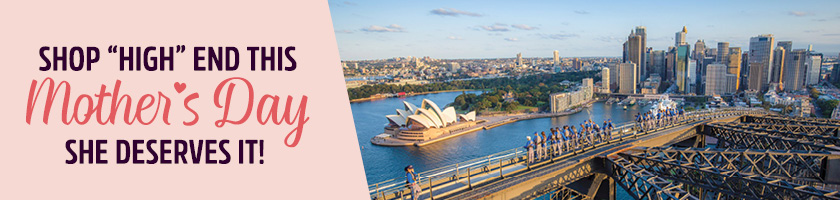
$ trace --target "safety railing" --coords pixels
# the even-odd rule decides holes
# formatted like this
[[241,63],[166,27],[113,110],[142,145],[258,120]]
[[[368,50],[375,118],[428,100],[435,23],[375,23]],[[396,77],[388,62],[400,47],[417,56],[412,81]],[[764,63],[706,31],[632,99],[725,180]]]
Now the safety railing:
[[[596,148],[607,141],[600,141],[592,145],[576,147],[573,151],[568,150],[559,155],[553,155],[545,159],[531,163],[527,163],[527,151],[520,147],[492,154],[418,173],[419,180],[417,181],[421,186],[423,195],[432,199],[437,195],[452,192],[452,190],[435,192],[441,188],[452,187],[471,188],[475,184],[493,180],[502,179],[508,174],[524,170],[530,170],[531,166],[541,164],[552,161],[556,158],[566,156],[587,148]],[[632,137],[634,138],[655,131],[694,122],[721,117],[751,114],[763,114],[761,110],[740,108],[725,108],[721,109],[711,109],[691,112],[687,112],[684,116],[677,121],[664,126],[644,130],[634,121],[617,124],[613,130],[610,141],[621,141]],[[369,185],[369,193],[372,199],[404,199],[409,197],[411,192],[407,187],[403,175],[398,178],[392,179]]]

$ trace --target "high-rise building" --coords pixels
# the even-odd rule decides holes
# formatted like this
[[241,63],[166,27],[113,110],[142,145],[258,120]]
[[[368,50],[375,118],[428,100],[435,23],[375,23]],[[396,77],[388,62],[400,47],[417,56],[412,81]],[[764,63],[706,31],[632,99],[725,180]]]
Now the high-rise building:
[[620,81],[619,83],[620,75],[620,67],[619,63],[610,63],[608,64],[610,71],[610,75],[609,82],[611,90],[614,90],[620,86]]
[[517,57],[516,62],[517,67],[521,67],[523,66],[522,59],[522,53],[520,52],[521,53],[517,53]]
[[748,76],[750,74],[749,70],[749,55],[746,51],[741,54],[741,71],[739,75],[739,80],[740,84],[738,88],[738,92],[739,91],[747,90],[748,88],[749,81]]
[[[781,46],[782,42],[779,42],[780,45],[776,47],[773,53],[773,58],[771,74],[770,83],[773,84],[777,84],[782,89],[784,88],[784,84],[782,78],[782,74],[784,70],[785,59],[786,51],[789,51],[785,47]],[[777,89],[776,87],[771,89]]]
[[675,82],[675,74],[676,54],[676,47],[669,47],[665,57],[666,61],[665,64],[666,72],[663,77],[664,79],[669,81],[671,82]]
[[809,56],[807,57],[806,64],[807,73],[806,74],[806,80],[805,84],[808,85],[814,85],[819,84],[822,61],[823,54],[819,53],[814,53],[813,51],[809,51]]
[[643,45],[642,35],[638,34],[633,30],[630,34],[627,40],[624,44],[624,58],[623,62],[628,63],[626,62],[637,64],[636,71],[636,77],[640,79],[636,82],[641,82],[644,75],[643,58],[645,53],[645,49]]
[[732,81],[734,89],[734,90],[730,92],[733,93],[737,91],[740,86],[741,67],[742,63],[741,58],[741,48],[739,47],[730,47],[729,50],[728,69],[728,73],[735,77],[734,81]]
[[662,74],[662,78],[666,80],[667,80],[666,70],[665,67],[666,67],[665,62],[665,51],[660,50],[656,50],[651,52],[651,58],[650,56],[652,72]]
[[675,82],[680,93],[686,93],[690,91],[689,87],[693,84],[688,81],[690,71],[689,66],[689,57],[690,53],[689,51],[690,47],[686,43],[677,47],[675,53],[675,61],[674,66]]
[[634,63],[620,63],[619,66],[620,77],[619,78],[620,83],[619,88],[619,93],[628,94],[636,94],[637,79],[636,75],[636,71],[637,65]]
[[574,58],[573,61],[573,68],[577,70],[582,70],[582,64],[580,60],[578,59],[580,58]]
[[705,54],[706,48],[705,43],[703,40],[699,40],[699,38],[696,43],[695,43],[693,56],[691,57],[699,61],[705,58]]
[[605,93],[611,93],[610,80],[610,68],[606,67],[605,66],[602,70],[601,75],[602,77],[601,84],[602,82],[601,87],[602,87],[600,92]]
[[646,31],[646,27],[644,26],[637,26],[635,29],[635,34],[640,37],[640,44],[639,46],[641,50],[641,54],[642,54],[639,60],[639,62],[637,66],[642,73],[642,75],[646,78],[649,74],[648,70],[649,66],[647,65],[648,61],[647,61],[649,50],[646,45],[646,38],[647,36]]
[[717,45],[717,49],[718,51],[717,56],[715,61],[718,63],[726,65],[728,65],[729,56],[729,43],[727,42],[718,42]]
[[675,37],[675,46],[679,47],[679,46],[687,44],[686,39],[687,30],[685,26],[684,26],[682,30],[680,32],[676,32]]
[[793,50],[787,53],[788,57],[786,57],[783,71],[782,78],[783,87],[784,91],[791,92],[801,90],[805,84],[805,77],[806,69],[805,64],[807,59],[808,53],[806,50],[799,49]]
[[792,47],[792,41],[779,41],[777,44],[778,47],[782,47],[786,50],[785,51],[789,53],[789,52],[793,50]]
[[726,94],[728,89],[726,83],[727,82],[728,66],[721,64],[716,63],[714,64],[707,65],[706,70],[707,70],[705,80],[705,90],[704,95],[719,95]]
[[[840,84],[840,63],[838,63],[833,65],[832,70],[830,74],[830,82],[837,84]],[[837,57],[840,58],[840,56]]]
[[772,34],[766,34],[753,37],[750,39],[749,56],[749,68],[750,72],[749,77],[749,89],[761,91],[766,91],[769,84],[771,65],[773,41],[774,39]]
[[698,67],[697,62],[693,59],[689,59],[689,61],[687,67],[687,72],[688,72],[686,77],[687,89],[685,92],[686,93],[700,94],[703,91],[700,91],[700,86],[699,82],[701,81],[698,71]]
[[559,66],[560,59],[559,55],[559,51],[558,50],[554,50],[553,53],[553,65],[555,66]]

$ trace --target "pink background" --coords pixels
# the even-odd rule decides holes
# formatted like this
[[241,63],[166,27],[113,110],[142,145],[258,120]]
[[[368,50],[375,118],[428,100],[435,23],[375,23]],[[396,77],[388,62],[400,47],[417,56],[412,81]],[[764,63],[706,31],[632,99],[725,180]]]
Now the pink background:
[[[366,182],[343,78],[327,1],[244,2],[240,1],[144,1],[135,3],[99,2],[52,2],[4,1],[0,7],[2,26],[0,58],[2,62],[0,106],[2,110],[0,150],[0,199],[144,199],[153,198],[176,199],[180,198],[243,199],[367,199]],[[30,81],[42,81],[45,77],[69,81],[72,87],[71,101],[81,94],[96,94],[103,83],[111,91],[117,78],[122,80],[121,93],[131,95],[134,102],[143,94],[162,92],[173,100],[170,116],[171,125],[164,125],[159,117],[152,125],[126,125],[119,119],[115,125],[100,125],[96,123],[63,125],[60,121],[60,103],[54,107],[48,126],[40,122],[43,105],[35,110],[32,126],[25,123],[26,105]],[[254,85],[255,99],[265,94],[292,95],[296,106],[303,94],[309,97],[306,114],[310,117],[298,147],[290,148],[283,145],[283,139],[291,127],[287,125],[259,125],[253,112],[249,121],[242,125],[217,128],[212,123],[221,117],[221,110],[213,106],[213,91],[218,83],[227,78],[237,76],[247,78]],[[151,165],[115,164],[116,139],[230,139],[232,143],[226,146],[233,155],[232,163],[225,165],[191,164]],[[187,52],[175,55],[175,71],[119,71],[118,54],[107,54],[108,45],[131,46],[164,46],[187,45]],[[42,46],[95,46],[100,48],[100,58],[91,71],[41,72],[38,67],[44,65],[37,50]],[[192,70],[193,46],[234,46],[239,48],[241,56],[240,70],[231,72],[196,72]],[[251,72],[247,46],[297,46],[293,55],[299,65],[295,71]],[[64,164],[71,157],[63,145],[67,139],[108,139],[108,164]],[[264,164],[237,164],[237,139],[262,139],[266,141]],[[201,118],[196,126],[186,127],[180,122],[192,120],[192,116],[181,104],[186,95],[197,91],[201,96],[189,104],[199,112]],[[172,86],[175,81],[188,84],[184,93],[176,93]],[[244,103],[241,98],[234,98],[234,102]]]

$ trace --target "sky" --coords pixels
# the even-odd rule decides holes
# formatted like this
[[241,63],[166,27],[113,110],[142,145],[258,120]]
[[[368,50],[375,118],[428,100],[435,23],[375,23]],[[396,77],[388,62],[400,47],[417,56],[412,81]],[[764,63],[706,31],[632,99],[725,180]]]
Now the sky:
[[749,38],[761,34],[773,34],[776,41],[793,41],[794,49],[802,49],[811,44],[816,51],[835,58],[840,50],[840,0],[799,1],[682,1],[678,0],[662,1],[487,1],[405,1],[329,0],[329,5],[337,42],[342,60],[362,60],[414,56],[427,56],[442,59],[481,58],[510,58],[521,52],[524,57],[553,57],[553,50],[558,50],[561,57],[619,57],[622,53],[622,44],[636,26],[647,26],[647,46],[657,50],[664,50],[674,45],[674,36],[683,26],[687,27],[687,42],[693,46],[698,39],[703,39],[707,46],[715,46],[720,41],[729,42],[731,47],[741,47],[745,52],[748,48]]

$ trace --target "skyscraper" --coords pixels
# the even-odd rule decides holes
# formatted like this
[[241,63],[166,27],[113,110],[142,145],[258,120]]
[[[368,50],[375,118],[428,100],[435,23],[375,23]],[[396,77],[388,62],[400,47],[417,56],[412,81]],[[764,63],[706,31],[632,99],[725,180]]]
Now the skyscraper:
[[784,70],[785,59],[786,51],[789,50],[784,48],[786,47],[781,46],[782,42],[779,42],[779,46],[777,46],[773,53],[773,58],[771,74],[770,83],[773,84],[773,83],[778,84],[781,89],[785,88],[782,78],[782,74]]
[[643,36],[635,32],[637,30],[633,30],[628,37],[628,39],[625,43],[624,58],[623,62],[628,63],[626,62],[637,64],[635,75],[639,80],[636,82],[641,82],[644,75],[643,60],[645,53],[644,51],[645,49],[643,45]]
[[727,93],[727,88],[726,81],[727,83],[728,66],[722,64],[717,63],[713,64],[707,65],[706,69],[705,90],[704,95],[721,95]]
[[517,67],[521,67],[523,63],[522,62],[522,53],[520,52],[521,53],[517,53],[517,59],[516,61]]
[[610,69],[610,75],[609,82],[611,91],[612,90],[614,90],[620,86],[620,81],[619,83],[620,75],[620,64],[618,63],[609,63],[608,65]]
[[635,63],[620,63],[619,66],[619,71],[620,75],[619,79],[620,83],[619,88],[619,93],[628,94],[636,94],[637,79],[636,75],[637,67]]
[[675,46],[679,47],[680,46],[686,44],[687,44],[686,39],[687,30],[685,26],[684,26],[682,30],[680,32],[676,32],[675,37]]
[[673,82],[676,80],[675,75],[676,54],[676,47],[669,47],[668,51],[666,53],[665,60],[665,65],[666,71],[665,76],[663,76],[664,79]]
[[690,52],[689,51],[690,47],[686,44],[682,44],[676,48],[674,68],[675,72],[675,81],[677,85],[679,93],[686,93],[690,91],[688,87],[692,86],[688,79],[690,71],[689,66],[689,56]]
[[805,71],[806,73],[805,65],[806,59],[808,52],[801,49],[797,49],[787,53],[788,57],[786,57],[782,77],[783,87],[784,91],[790,92],[797,91],[803,88],[805,81]]
[[741,53],[741,48],[739,47],[730,47],[729,50],[728,69],[728,73],[734,76],[734,80],[730,81],[735,84],[733,86],[734,89],[729,93],[733,93],[739,89],[740,87],[741,67],[742,63],[741,58],[742,58]]
[[717,49],[718,51],[717,56],[715,61],[718,63],[725,65],[728,65],[729,56],[729,43],[727,42],[718,42],[717,45]]
[[749,56],[749,68],[750,72],[749,77],[749,89],[761,91],[765,91],[769,85],[770,74],[771,68],[770,70],[771,65],[773,41],[774,39],[772,34],[766,34],[753,37],[750,39]]
[[652,64],[651,65],[652,72],[658,73],[662,76],[660,77],[664,80],[667,80],[666,70],[665,67],[666,67],[665,62],[665,51],[660,50],[656,50],[651,52],[651,57],[650,59]]
[[599,92],[606,93],[611,93],[610,80],[610,68],[606,67],[604,67],[601,72],[602,80],[601,79],[602,90]]
[[645,54],[649,53],[646,44],[646,27],[644,26],[637,26],[635,29],[635,34],[639,36],[640,37],[640,41],[641,57],[639,60],[639,64],[637,66],[640,70],[645,77],[649,74],[648,70],[646,70],[650,67],[646,64],[648,63],[647,59],[648,55]]
[[807,71],[806,76],[806,80],[805,84],[808,85],[814,85],[819,83],[822,61],[823,54],[819,53],[814,53],[813,51],[809,51],[809,55],[806,60],[806,67]]
[[555,66],[559,66],[559,62],[560,60],[559,56],[559,52],[558,50],[554,50],[553,53],[553,65]]
[[696,43],[695,43],[693,56],[691,57],[699,61],[700,60],[702,60],[705,56],[706,47],[704,41],[698,39]]

